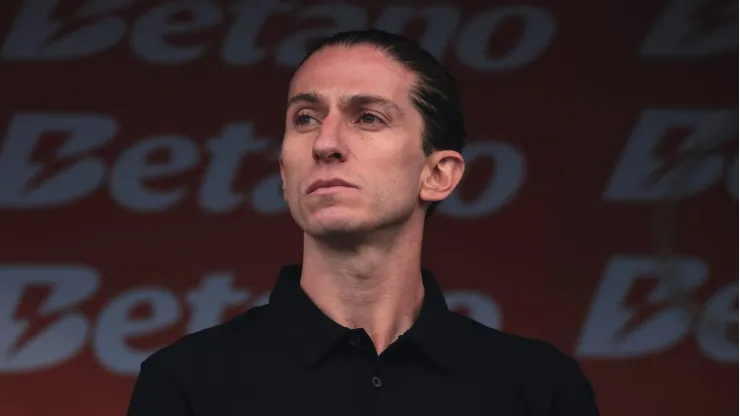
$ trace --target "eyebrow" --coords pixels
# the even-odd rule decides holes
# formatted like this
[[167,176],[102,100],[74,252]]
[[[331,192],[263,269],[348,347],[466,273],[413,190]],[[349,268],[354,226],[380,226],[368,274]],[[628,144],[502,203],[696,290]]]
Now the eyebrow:
[[[403,115],[403,111],[398,105],[387,99],[377,95],[372,94],[360,93],[361,94],[343,95],[340,98],[340,104],[347,107],[358,106],[377,105],[399,115]],[[327,99],[314,91],[309,92],[299,93],[288,99],[288,106],[300,103],[326,105]]]
[[315,104],[319,104],[323,101],[316,92],[306,92],[302,93],[299,93],[295,95],[288,100],[288,106],[301,103]]

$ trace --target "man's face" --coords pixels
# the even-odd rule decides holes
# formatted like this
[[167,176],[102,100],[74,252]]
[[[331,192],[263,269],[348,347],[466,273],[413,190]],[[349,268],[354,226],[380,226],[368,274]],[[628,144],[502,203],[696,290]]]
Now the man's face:
[[362,45],[350,47],[336,46],[321,50],[306,61],[294,76],[290,88],[285,131],[280,162],[284,195],[294,219],[303,230],[312,235],[324,235],[340,233],[367,232],[387,225],[403,223],[414,213],[424,215],[419,206],[420,187],[429,171],[428,159],[421,150],[423,123],[421,116],[410,100],[410,89],[416,80],[416,75],[371,46]]

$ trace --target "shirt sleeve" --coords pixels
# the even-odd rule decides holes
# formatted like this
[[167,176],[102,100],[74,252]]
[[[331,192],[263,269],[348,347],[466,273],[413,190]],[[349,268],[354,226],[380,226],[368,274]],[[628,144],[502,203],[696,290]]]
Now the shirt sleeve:
[[555,392],[548,416],[599,416],[599,411],[597,407],[594,390],[591,384],[576,361],[568,356],[563,373],[563,377],[558,377],[561,381],[555,389]]
[[194,414],[190,406],[184,389],[176,382],[172,376],[149,358],[142,363],[139,374],[135,383],[128,407],[127,416],[193,416]]

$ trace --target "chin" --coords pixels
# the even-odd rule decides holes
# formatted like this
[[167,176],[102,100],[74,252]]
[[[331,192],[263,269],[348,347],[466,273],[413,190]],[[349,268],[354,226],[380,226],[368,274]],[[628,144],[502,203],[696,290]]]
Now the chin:
[[306,230],[309,234],[317,236],[327,235],[359,233],[368,228],[367,226],[363,226],[361,222],[353,218],[343,218],[316,218],[311,220]]
[[373,229],[372,222],[370,219],[344,210],[321,210],[321,211],[313,213],[307,217],[303,228],[306,233],[317,238],[345,237],[355,235],[361,235]]

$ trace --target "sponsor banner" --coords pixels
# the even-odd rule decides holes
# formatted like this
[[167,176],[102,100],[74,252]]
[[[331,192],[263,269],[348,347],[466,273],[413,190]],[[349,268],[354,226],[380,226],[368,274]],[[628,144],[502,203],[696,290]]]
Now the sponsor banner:
[[43,415],[51,407],[65,414],[123,414],[140,362],[149,354],[188,333],[219,323],[267,299],[281,265],[300,260],[301,236],[280,195],[277,159],[282,133],[288,80],[311,40],[346,28],[375,27],[410,35],[448,65],[459,81],[470,135],[467,178],[428,224],[423,260],[438,277],[450,306],[493,328],[547,340],[578,360],[594,385],[603,415],[716,415],[736,412],[738,341],[737,193],[738,187],[737,2],[715,0],[592,2],[501,1],[495,3],[272,1],[15,0],[0,6],[0,281],[0,414]]

